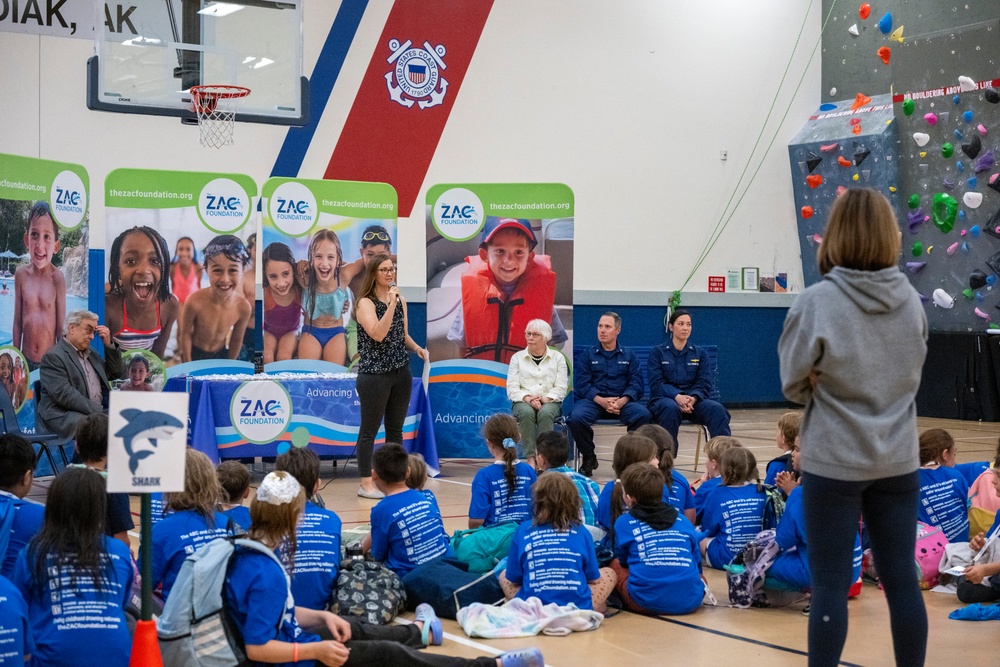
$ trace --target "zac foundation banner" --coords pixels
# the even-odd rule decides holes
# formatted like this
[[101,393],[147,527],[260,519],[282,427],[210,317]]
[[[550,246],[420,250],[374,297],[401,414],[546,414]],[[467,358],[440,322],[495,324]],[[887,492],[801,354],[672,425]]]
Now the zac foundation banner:
[[106,221],[106,247],[105,322],[123,349],[123,377],[114,381],[122,390],[149,391],[161,389],[165,378],[164,365],[187,364],[176,372],[205,368],[232,369],[234,361],[252,362],[254,351],[254,274],[258,220],[256,209],[257,186],[249,175],[121,169],[110,172],[105,183]]
[[383,253],[396,260],[397,195],[391,184],[364,182],[270,178],[263,187],[262,257],[261,270],[263,291],[264,361],[268,371],[287,370],[335,371],[354,366],[357,360],[357,328],[353,316],[353,307],[362,285],[367,260]]
[[10,397],[22,428],[34,429],[34,409],[31,390],[32,382],[38,379],[37,367],[42,357],[63,335],[67,311],[92,308],[88,302],[89,200],[89,177],[85,169],[79,165],[4,154],[0,154],[0,388]]
[[506,391],[506,378],[511,355],[526,348],[525,325],[534,318],[548,322],[554,333],[548,345],[563,352],[571,368],[573,339],[573,288],[574,200],[572,191],[563,184],[443,184],[432,187],[427,194],[427,345],[431,359],[429,391],[440,457],[484,458],[487,454],[481,434],[482,424],[493,414],[512,410]]

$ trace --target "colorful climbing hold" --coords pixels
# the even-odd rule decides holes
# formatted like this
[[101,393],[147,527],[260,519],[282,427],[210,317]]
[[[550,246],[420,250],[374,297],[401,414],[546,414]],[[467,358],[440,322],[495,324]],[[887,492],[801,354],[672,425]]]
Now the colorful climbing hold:
[[926,151],[922,151],[918,154],[921,158],[925,158],[927,156],[927,152]]
[[977,129],[980,134],[980,135],[985,136],[987,135],[987,128],[981,123],[977,125]]
[[916,209],[919,205],[920,199],[919,195],[914,193],[915,194],[911,194],[907,201],[908,207],[911,209]]
[[891,56],[891,52],[890,48],[886,46],[881,46],[877,52],[877,56],[882,60],[885,65],[889,65]]
[[956,162],[956,169],[958,173],[963,173],[965,169],[964,163],[960,160]]
[[949,309],[954,306],[954,298],[943,289],[937,287],[932,295],[933,302],[938,306],[944,308]]
[[963,197],[963,201],[967,207],[974,209],[978,208],[982,204],[983,196],[980,192],[966,192]]
[[897,188],[894,186],[890,186],[889,189],[890,192],[893,193],[897,192]]
[[913,100],[909,98],[903,100],[902,107],[903,111],[906,116],[910,116],[914,112],[915,104]]
[[871,7],[869,3],[862,3],[859,8],[859,16],[862,20],[866,20],[869,16],[871,11]]
[[818,187],[823,183],[823,179],[822,175],[815,174],[811,174],[806,177],[806,181],[810,188],[814,189]]
[[809,206],[803,206],[800,211],[803,218],[808,219],[812,217],[814,213],[813,207]]
[[814,243],[819,244],[823,243],[823,238],[819,233],[812,235],[811,239]]
[[[958,218],[964,223],[966,219],[966,213],[964,210],[960,210],[958,214]],[[964,236],[965,234],[964,229],[961,235]]]
[[884,34],[888,35],[892,30],[892,18],[891,13],[887,12],[880,20],[878,23],[879,30]]
[[923,117],[927,123],[932,126],[936,124],[938,120],[937,114],[933,113],[928,113]]
[[979,317],[987,321],[988,323],[990,320],[990,315],[989,315],[981,310],[977,307],[974,310],[975,314]]
[[979,173],[992,169],[996,160],[993,150],[988,150],[976,160],[974,172]]
[[917,241],[912,244],[911,249],[911,253],[914,257],[918,257],[923,254],[923,244],[919,241]]
[[967,184],[970,189],[974,189],[977,187],[978,183],[978,179],[975,177],[969,177],[971,178],[967,179]]
[[976,82],[968,76],[959,76],[958,79],[961,92],[970,92],[975,90],[977,86]]
[[890,41],[896,41],[903,44],[903,38],[904,26],[900,26],[891,33],[889,37]]
[[968,111],[963,112],[963,120],[966,122],[970,122],[973,120],[974,116],[973,112],[970,110],[966,110]]
[[931,245],[927,247],[926,252],[928,255],[931,254],[932,250],[934,246],[932,245]]
[[997,279],[996,275],[992,274],[990,274],[989,276],[988,274],[986,281],[987,281],[987,285],[990,286],[994,285]]
[[943,186],[948,189],[950,190],[954,188],[955,184],[955,180],[947,177],[943,179]]
[[969,287],[972,289],[979,289],[987,284],[987,274],[979,269],[974,269],[970,275],[969,280]]
[[856,117],[850,120],[849,123],[852,126],[858,125],[861,123],[861,119]]
[[872,98],[860,92],[857,93],[854,101],[851,106],[851,110],[856,110],[870,103]]
[[981,230],[978,225],[974,225],[969,229],[969,233],[972,238],[977,238],[980,236]]
[[964,138],[963,134],[960,130],[956,128],[953,132],[957,140],[960,140]]
[[859,30],[857,24],[853,24],[848,28],[848,32],[853,36],[859,36]]
[[988,186],[996,192],[1000,192],[1000,179],[998,174],[992,174],[989,179]]
[[958,201],[946,193],[935,193],[933,200],[933,215],[934,223],[942,233],[948,233],[953,229],[958,209]]
[[838,156],[838,164],[842,167],[850,167],[854,164],[844,156]]
[[969,142],[962,144],[962,150],[965,155],[971,159],[976,159],[982,148],[982,142],[979,136],[974,134],[971,137]]
[[942,156],[945,158],[949,158],[953,155],[954,151],[954,146],[950,143],[946,142],[942,144]]
[[911,234],[916,234],[918,231],[920,226],[925,222],[926,217],[921,207],[914,211],[912,211],[907,214],[908,226]]
[[839,143],[830,143],[832,144],[820,145],[820,152],[831,152],[835,151],[839,149]]
[[844,194],[848,189],[844,186],[838,186],[836,190],[836,196],[838,197]]
[[925,146],[929,142],[930,138],[929,134],[917,132],[912,134],[912,136],[917,145],[921,147]]
[[907,270],[911,273],[917,273],[921,270],[926,266],[927,262],[919,261],[912,262],[907,262],[906,264]]
[[968,300],[972,300],[975,296],[973,290],[970,288],[966,288],[962,291],[962,295]]
[[984,97],[986,101],[992,104],[1000,103],[1000,92],[991,87],[984,91]]
[[970,248],[967,242],[962,242],[961,245],[961,249],[963,253],[964,254],[968,254],[970,250]]
[[960,104],[961,99],[959,95],[955,94],[952,99],[953,103],[956,105]]
[[860,135],[862,130],[861,125],[859,124],[854,124],[851,130],[852,134],[856,135]]

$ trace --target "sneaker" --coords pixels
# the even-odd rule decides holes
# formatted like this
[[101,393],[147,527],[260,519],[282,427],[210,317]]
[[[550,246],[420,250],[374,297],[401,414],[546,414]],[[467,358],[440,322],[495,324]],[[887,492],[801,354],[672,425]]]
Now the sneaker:
[[437,646],[441,645],[443,641],[443,630],[441,621],[436,614],[433,608],[428,603],[421,603],[416,607],[415,621],[419,621],[423,623],[421,637],[422,642],[424,646],[434,645]]
[[363,487],[359,486],[357,493],[358,497],[369,499],[378,500],[384,498],[384,494],[380,490],[376,489],[370,490],[365,490]]
[[812,606],[807,604],[802,610],[802,615],[807,616],[809,616],[810,612],[810,607]]
[[595,470],[599,468],[599,461],[595,454],[591,454],[587,459],[585,465],[592,470]]
[[500,654],[498,658],[502,667],[544,667],[545,663],[541,651],[536,648],[531,648],[507,652]]

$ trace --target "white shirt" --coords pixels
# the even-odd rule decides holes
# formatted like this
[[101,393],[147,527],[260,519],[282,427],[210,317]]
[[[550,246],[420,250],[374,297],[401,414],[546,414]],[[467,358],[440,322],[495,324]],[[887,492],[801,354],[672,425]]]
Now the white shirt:
[[541,363],[536,365],[526,349],[516,352],[510,360],[507,381],[507,396],[513,402],[522,401],[526,395],[536,395],[550,398],[552,401],[561,402],[565,398],[568,388],[568,373],[566,361],[561,352],[548,347]]

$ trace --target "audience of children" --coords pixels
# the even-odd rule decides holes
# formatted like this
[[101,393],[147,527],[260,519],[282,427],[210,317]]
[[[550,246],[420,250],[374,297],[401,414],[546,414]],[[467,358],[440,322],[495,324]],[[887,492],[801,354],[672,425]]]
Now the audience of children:
[[220,463],[216,469],[218,479],[222,494],[222,498],[219,504],[219,511],[230,519],[242,530],[248,530],[250,526],[250,519],[249,508],[242,503],[249,497],[251,477],[247,468],[242,462],[234,460],[228,460]]
[[615,586],[616,579],[612,568],[599,568],[594,542],[580,521],[580,497],[576,487],[567,476],[547,472],[534,485],[534,519],[518,527],[510,547],[506,569],[499,577],[506,599],[537,597],[544,604],[555,603],[561,605],[574,604],[579,608],[604,612],[606,601]]
[[665,488],[664,501],[676,508],[694,525],[696,518],[696,513],[693,493],[690,485],[686,478],[674,469],[674,460],[678,447],[675,439],[666,429],[658,424],[651,423],[639,427],[634,433],[651,439],[657,446],[658,467],[664,480]]
[[720,461],[724,452],[733,447],[741,446],[739,440],[731,436],[716,436],[709,440],[705,447],[705,473],[691,485],[694,491],[694,504],[696,512],[696,520],[695,525],[701,525],[702,517],[705,501],[711,491],[723,483],[720,474]]
[[36,459],[34,449],[28,442],[19,436],[3,433],[0,437],[0,576],[11,578],[18,555],[31,538],[41,529],[44,515],[44,506],[24,499],[32,487]]
[[612,468],[615,474],[615,479],[607,482],[599,497],[597,520],[600,527],[608,533],[604,543],[611,548],[614,544],[612,530],[617,520],[627,510],[620,478],[626,468],[637,463],[643,463],[655,468],[658,464],[656,453],[656,445],[651,439],[632,433],[627,433],[618,439],[613,453]]
[[491,526],[507,522],[522,522],[530,519],[532,515],[531,489],[536,480],[536,474],[533,468],[526,463],[517,460],[517,443],[519,436],[517,421],[510,414],[495,414],[487,420],[483,431],[489,453],[494,457],[494,464],[481,469],[473,478],[469,511],[469,527]]
[[597,541],[604,537],[604,531],[598,526],[597,519],[600,491],[598,484],[588,477],[574,471],[568,467],[570,448],[568,440],[561,432],[549,431],[538,435],[536,442],[536,462],[540,471],[559,473],[569,478],[574,485],[580,497],[580,521]]
[[798,434],[802,416],[799,411],[791,411],[783,414],[778,421],[776,437],[776,446],[783,453],[769,462],[766,467],[764,484],[775,485],[777,473],[794,470],[791,461],[791,451]]
[[[962,603],[992,602],[1000,600],[1000,560],[982,562],[978,561],[967,567],[958,582],[957,591],[958,598]],[[969,549],[978,556],[984,549],[988,541],[993,541],[1000,538],[1000,518],[997,518],[987,532],[978,532],[969,542]],[[1000,497],[1000,475],[993,475],[992,479],[995,496]]]
[[721,569],[732,561],[735,555],[762,530],[766,499],[766,495],[759,481],[756,458],[750,450],[742,447],[732,447],[723,453],[719,465],[722,483],[707,494],[704,505],[701,526],[704,537],[701,543],[702,553],[710,567]]
[[125,607],[130,597],[133,569],[129,548],[104,534],[106,482],[95,470],[72,467],[56,477],[49,489],[42,528],[18,555],[12,580],[27,602],[30,628],[34,644],[33,659],[36,665],[72,665],[82,667],[126,667],[130,662],[131,640],[125,619]]
[[627,610],[647,614],[684,614],[694,612],[701,604],[705,590],[701,575],[701,557],[698,534],[693,525],[674,507],[663,501],[664,485],[661,473],[645,463],[634,463],[621,473],[620,484],[628,511],[617,518],[614,527],[614,550],[616,559],[610,564],[617,577],[616,588]]
[[[106,473],[108,450],[108,416],[102,413],[94,413],[83,418],[77,423],[76,434],[76,455],[81,463],[70,465],[89,468],[96,471],[106,480]],[[128,493],[108,493],[105,504],[106,512],[104,525],[105,534],[117,539],[131,549],[131,543],[127,533],[135,527],[132,517]]]
[[160,588],[163,600],[167,599],[186,557],[215,538],[227,535],[230,519],[216,509],[222,496],[216,470],[206,455],[192,448],[187,448],[185,458],[184,491],[167,493],[167,507],[174,512],[152,526],[151,565],[153,590]]
[[[293,536],[276,551],[291,576],[291,590],[298,606],[325,611],[336,596],[336,587],[341,557],[341,521],[335,512],[320,507],[310,500],[306,500]],[[287,472],[297,480],[310,498],[314,498],[319,488],[320,459],[315,452],[307,448],[293,447],[287,452],[278,456],[275,463],[276,470]]]
[[919,435],[920,465],[919,473],[920,485],[918,511],[918,520],[941,529],[950,542],[965,542],[969,537],[969,515],[968,484],[963,475],[954,469],[956,451],[953,437],[944,429],[929,429]]

